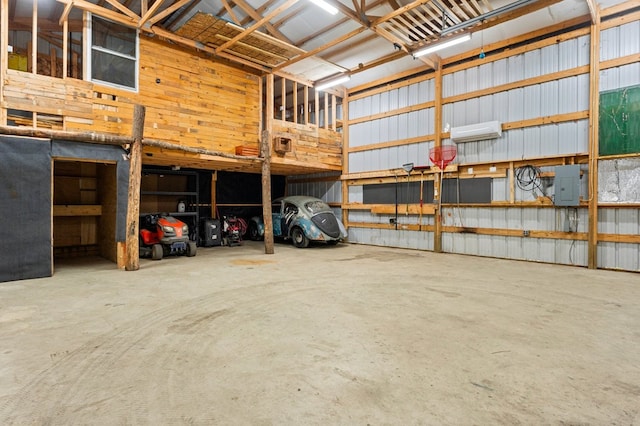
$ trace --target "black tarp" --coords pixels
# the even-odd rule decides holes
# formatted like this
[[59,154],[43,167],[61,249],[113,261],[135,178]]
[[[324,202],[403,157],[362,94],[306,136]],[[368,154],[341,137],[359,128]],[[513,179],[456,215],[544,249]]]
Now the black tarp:
[[64,141],[6,136],[0,136],[0,215],[2,219],[0,253],[0,282],[52,276],[52,197],[52,159],[60,158],[66,160],[89,161],[103,161],[111,164],[116,163],[117,185],[117,204],[115,241],[124,241],[126,237],[126,220],[129,162],[123,155],[124,151],[118,146],[103,145]]
[[0,227],[1,238],[0,251],[0,282],[52,276],[51,225],[51,143],[47,140],[5,136],[0,136],[0,216],[2,223]]

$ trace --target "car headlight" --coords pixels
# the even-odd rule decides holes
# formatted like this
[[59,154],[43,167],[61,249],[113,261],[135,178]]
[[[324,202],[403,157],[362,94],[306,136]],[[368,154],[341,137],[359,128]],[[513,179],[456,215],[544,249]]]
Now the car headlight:
[[183,225],[182,230],[183,235],[185,235],[189,233],[189,229],[188,225],[184,224],[186,225]]
[[163,231],[170,234],[174,233],[174,231],[173,227],[167,226],[162,226]]

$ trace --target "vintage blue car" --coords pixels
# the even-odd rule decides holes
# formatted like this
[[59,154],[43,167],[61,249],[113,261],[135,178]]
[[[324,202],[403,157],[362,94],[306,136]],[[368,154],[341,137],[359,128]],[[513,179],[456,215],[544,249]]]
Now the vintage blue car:
[[[342,222],[338,220],[330,207],[323,201],[317,198],[306,196],[289,196],[274,200],[272,206],[273,236],[292,240],[294,245],[299,248],[307,248],[310,242],[324,242],[333,246],[347,237],[347,232]],[[264,223],[261,217],[255,216],[250,219],[248,232],[251,239],[257,240],[264,238]]]

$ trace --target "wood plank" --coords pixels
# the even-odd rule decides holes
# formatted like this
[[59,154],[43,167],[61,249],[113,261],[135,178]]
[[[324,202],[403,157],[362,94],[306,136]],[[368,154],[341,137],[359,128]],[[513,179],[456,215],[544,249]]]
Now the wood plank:
[[53,216],[102,216],[102,205],[53,205]]
[[[398,204],[397,209],[397,214],[408,215],[416,215],[420,214],[427,215],[435,215],[436,206],[432,204],[423,204],[421,209],[420,204]],[[378,214],[394,214],[396,211],[396,205],[383,205],[371,205],[370,208],[371,213]]]

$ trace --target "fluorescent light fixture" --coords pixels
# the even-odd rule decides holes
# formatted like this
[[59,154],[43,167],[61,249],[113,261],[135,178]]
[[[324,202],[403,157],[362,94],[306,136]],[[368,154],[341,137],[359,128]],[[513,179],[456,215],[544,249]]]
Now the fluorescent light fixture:
[[413,54],[414,57],[417,57],[429,54],[439,50],[459,44],[471,40],[471,33],[467,33],[460,36],[445,39],[445,41],[427,45],[423,48],[416,51]]
[[321,91],[328,88],[335,86],[348,81],[350,80],[350,75],[346,74],[344,74],[339,76],[332,79],[326,80],[316,85],[315,88],[316,91]]
[[323,0],[311,0],[312,2],[323,9],[329,13],[333,15],[335,15],[338,13],[338,9],[332,5]]

